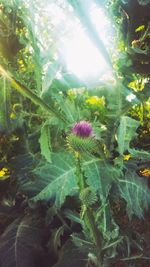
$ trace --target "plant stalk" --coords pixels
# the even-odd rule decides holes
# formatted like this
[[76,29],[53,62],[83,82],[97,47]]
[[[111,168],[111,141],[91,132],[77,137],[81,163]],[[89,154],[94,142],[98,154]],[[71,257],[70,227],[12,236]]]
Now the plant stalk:
[[88,206],[85,212],[85,221],[93,237],[93,240],[96,247],[97,252],[98,266],[98,267],[102,267],[103,266],[102,249],[102,239],[101,234],[96,225],[93,214],[91,207],[90,209]]
[[[100,232],[97,227],[94,219],[94,215],[92,209],[86,205],[86,209],[84,214],[84,218],[86,225],[90,232],[92,237],[93,237],[93,240],[96,247],[97,253],[98,267],[102,267],[103,266],[102,249],[102,237]],[[79,191],[80,193],[87,187],[86,184],[85,178],[82,170],[81,163],[80,155],[79,154],[76,156],[77,168],[76,174],[78,181]]]
[[11,74],[7,71],[0,65],[0,73],[8,80],[9,80],[12,86],[13,87],[19,92],[23,95],[28,98],[35,104],[39,106],[43,109],[49,113],[54,115],[60,119],[64,122],[66,122],[65,118],[55,110],[53,108],[49,106],[40,98],[24,85],[23,85],[18,81],[13,78]]

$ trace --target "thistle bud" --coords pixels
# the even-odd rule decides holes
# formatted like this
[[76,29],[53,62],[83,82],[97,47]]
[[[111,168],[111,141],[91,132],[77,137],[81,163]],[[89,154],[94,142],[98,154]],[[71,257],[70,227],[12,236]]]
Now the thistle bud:
[[68,139],[69,146],[75,151],[81,153],[90,153],[95,151],[96,149],[96,143],[93,136],[92,135],[92,127],[90,123],[85,121],[81,121],[77,123],[73,126],[71,133],[72,132],[68,137],[67,139]]

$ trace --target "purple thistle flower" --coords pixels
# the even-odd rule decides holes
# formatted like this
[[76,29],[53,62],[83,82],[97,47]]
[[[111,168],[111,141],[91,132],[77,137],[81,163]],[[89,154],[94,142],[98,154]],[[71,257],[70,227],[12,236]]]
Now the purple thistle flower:
[[72,132],[73,134],[78,136],[84,138],[90,137],[92,134],[92,127],[90,123],[86,121],[81,121],[77,123],[76,123],[72,129]]

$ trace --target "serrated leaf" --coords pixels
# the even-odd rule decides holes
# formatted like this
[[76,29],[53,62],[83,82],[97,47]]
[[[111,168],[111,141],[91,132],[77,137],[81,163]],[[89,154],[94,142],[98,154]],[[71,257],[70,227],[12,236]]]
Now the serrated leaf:
[[71,123],[75,123],[77,121],[81,120],[83,115],[82,114],[79,106],[75,105],[76,104],[68,99],[66,99],[62,96],[64,95],[58,94],[60,95],[55,96],[56,101],[60,104],[59,105],[66,116],[68,121]]
[[150,161],[150,153],[148,151],[133,149],[129,149],[129,153],[131,154],[131,157],[133,157],[139,160]]
[[118,150],[121,155],[123,155],[126,150],[129,150],[130,147],[129,147],[131,140],[135,137],[137,128],[138,128],[139,124],[139,122],[131,118],[126,116],[122,116],[120,122],[120,124],[118,128],[117,134]]
[[[35,181],[27,180],[22,185],[22,191],[30,195],[30,191],[35,192],[35,196],[29,201],[34,203],[40,200],[46,200],[51,199],[55,200],[56,207],[60,208],[64,202],[67,196],[72,196],[78,194],[78,187],[76,179],[76,168],[74,160],[71,154],[63,152],[61,153],[52,153],[52,164],[47,163],[43,163],[36,168],[33,172],[36,177]],[[83,166],[85,170],[90,171],[90,167],[92,169],[93,164],[100,162],[100,159],[93,157],[94,158],[89,157],[86,161],[83,162]],[[95,186],[95,190],[99,189],[101,184],[99,181],[99,172],[95,175],[94,180],[90,180],[93,178],[90,175],[89,180],[89,186],[91,181],[93,184],[93,189]],[[110,183],[108,181],[107,185]]]
[[[42,234],[43,230],[39,227],[35,220],[34,220],[30,217],[26,216],[23,218],[19,218],[17,219],[6,228],[5,232],[1,235],[0,240],[0,266],[3,267],[36,267],[36,261],[37,259],[35,255],[37,255],[41,254],[42,250],[42,245],[41,247],[42,239]],[[45,266],[44,261],[44,257],[42,266],[44,267]],[[45,257],[44,253],[43,256]]]
[[41,200],[55,199],[55,204],[58,208],[59,207],[64,203],[66,196],[71,196],[76,194],[78,189],[76,181],[75,172],[75,168],[73,159],[71,155],[66,153],[53,153],[52,156],[52,164],[42,164],[42,166],[37,167],[33,172],[37,177],[35,184],[30,183],[30,186],[28,183],[28,187],[32,187],[32,184],[36,188],[38,188],[39,192],[36,196],[32,198],[32,201],[35,202]]
[[121,175],[120,170],[116,168],[109,164],[104,163],[102,160],[91,162],[92,163],[87,165],[84,169],[85,175],[87,178],[87,182],[90,187],[96,191],[99,196],[101,203],[103,207],[101,219],[101,226],[103,230],[103,234],[106,237],[108,230],[109,232],[112,228],[112,223],[111,219],[110,210],[108,207],[107,199],[113,182],[117,180]]
[[118,178],[118,177],[120,174],[119,170],[118,170],[109,164],[103,164],[105,163],[98,159],[97,160],[89,161],[89,163],[87,165],[86,163],[83,165],[84,169],[85,175],[87,178],[87,182],[89,186],[99,193],[101,201],[104,203],[106,200],[113,181]]
[[51,141],[50,130],[49,125],[47,125],[45,124],[41,129],[41,135],[39,141],[40,145],[41,153],[45,158],[47,161],[51,163]]
[[150,202],[150,191],[145,181],[140,178],[137,174],[132,171],[127,171],[126,176],[125,174],[125,179],[119,179],[118,182],[117,186],[118,186],[121,197],[124,198],[127,204],[127,211],[129,218],[131,218],[133,214],[134,214],[140,218],[143,217],[144,211],[146,209],[148,209]]

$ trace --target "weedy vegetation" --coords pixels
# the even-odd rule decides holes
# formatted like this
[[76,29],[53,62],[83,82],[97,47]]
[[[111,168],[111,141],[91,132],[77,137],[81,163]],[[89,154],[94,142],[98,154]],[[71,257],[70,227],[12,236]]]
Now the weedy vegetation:
[[[65,65],[57,53],[58,49],[53,24],[48,24],[45,11],[47,1],[34,0],[31,6],[30,1],[12,0],[6,1],[0,0],[0,158],[0,261],[0,267],[89,267],[150,266],[149,252],[150,240],[148,236],[150,197],[149,181],[150,173],[150,93],[149,89],[150,41],[150,1],[128,0],[95,1],[97,5],[103,7],[115,29],[115,49],[109,51],[105,47],[88,15],[88,5],[83,5],[82,1],[55,1],[59,8],[69,13],[71,9],[86,31],[88,36],[103,55],[107,63],[113,69],[113,79],[99,82],[87,83],[67,72]],[[43,25],[39,18],[45,18]],[[43,33],[42,39],[39,32]]]

